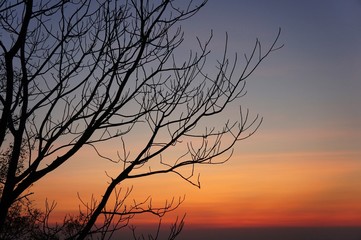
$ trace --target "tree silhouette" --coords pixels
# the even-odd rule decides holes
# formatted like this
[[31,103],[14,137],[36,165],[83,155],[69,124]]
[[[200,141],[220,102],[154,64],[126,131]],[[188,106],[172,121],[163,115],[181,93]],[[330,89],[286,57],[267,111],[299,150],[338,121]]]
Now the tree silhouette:
[[[215,68],[216,75],[208,74],[203,70],[209,53],[208,48],[212,35],[204,41],[197,39],[198,51],[190,51],[186,60],[178,59],[176,52],[184,38],[180,23],[195,15],[207,2],[164,0],[151,1],[147,0],[103,1],[82,0],[34,1],[13,1],[1,0],[0,5],[0,68],[1,82],[0,99],[1,103],[0,132],[1,154],[8,157],[1,164],[0,229],[4,229],[4,225],[12,207],[29,194],[30,187],[57,169],[61,170],[64,163],[73,160],[76,153],[85,146],[90,146],[99,157],[114,164],[119,172],[109,177],[109,182],[100,199],[92,199],[90,203],[84,203],[86,210],[75,219],[68,219],[69,224],[65,224],[69,238],[82,239],[96,233],[106,234],[117,229],[112,223],[115,216],[120,216],[117,227],[125,226],[133,215],[149,212],[160,216],[178,206],[182,200],[171,202],[160,208],[155,208],[142,202],[125,207],[124,202],[130,190],[122,196],[116,188],[126,179],[140,178],[163,173],[174,173],[193,185],[199,186],[199,179],[194,174],[194,166],[198,164],[214,164],[228,160],[236,143],[252,135],[257,129],[262,119],[258,117],[250,118],[248,111],[241,111],[239,120],[225,120],[222,126],[218,124],[205,126],[204,122],[223,111],[232,102],[238,101],[244,94],[245,80],[271,52],[279,48],[276,44],[280,33],[266,50],[261,49],[260,41],[256,41],[254,47],[244,61],[240,72],[236,56],[232,62],[227,57],[227,38],[223,55]],[[118,142],[115,155],[105,155],[100,146],[103,142]],[[127,136],[141,134],[137,148],[128,145]],[[115,196],[116,202],[112,208],[107,203],[111,196]],[[52,204],[42,220],[46,221],[52,209]],[[96,225],[101,215],[105,224]],[[179,154],[176,159],[171,153],[176,149]],[[179,230],[175,225],[173,236],[178,234]]]

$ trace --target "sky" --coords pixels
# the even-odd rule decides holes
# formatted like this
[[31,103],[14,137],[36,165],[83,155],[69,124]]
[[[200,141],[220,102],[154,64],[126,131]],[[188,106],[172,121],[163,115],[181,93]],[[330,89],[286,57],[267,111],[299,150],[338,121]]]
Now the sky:
[[[158,176],[126,183],[134,188],[133,197],[152,195],[154,202],[161,203],[173,197],[186,196],[184,203],[170,217],[186,215],[185,236],[195,229],[229,229],[230,239],[240,239],[234,229],[252,227],[334,227],[361,226],[361,66],[361,0],[302,0],[209,0],[206,6],[195,16],[183,24],[186,40],[182,48],[193,48],[196,36],[206,39],[212,29],[214,35],[210,47],[215,58],[222,53],[226,31],[229,38],[229,53],[238,52],[240,56],[250,51],[257,37],[265,49],[271,44],[280,28],[282,29],[279,41],[284,47],[270,55],[247,81],[247,95],[239,101],[244,108],[249,108],[254,117],[257,113],[263,117],[263,123],[255,135],[237,144],[231,160],[224,165],[204,166],[198,169],[201,173],[201,189],[196,188],[173,175]],[[76,165],[65,165],[65,171],[58,171],[36,186],[37,199],[57,202],[56,215],[78,207],[77,192],[86,199],[106,185],[106,174],[90,164],[79,169]],[[80,171],[88,176],[100,175],[100,179],[92,177],[81,179],[74,177]],[[361,232],[350,236],[349,239],[360,239]],[[79,158],[86,157],[87,149],[80,153]],[[234,108],[226,112],[233,118]],[[147,217],[138,220],[144,223],[148,222]],[[53,188],[59,181],[63,187]],[[218,120],[225,120],[223,114]]]

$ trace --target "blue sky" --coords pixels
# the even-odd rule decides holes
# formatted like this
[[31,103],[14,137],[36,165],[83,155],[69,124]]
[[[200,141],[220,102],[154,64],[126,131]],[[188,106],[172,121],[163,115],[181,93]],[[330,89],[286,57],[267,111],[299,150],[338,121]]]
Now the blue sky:
[[359,134],[351,140],[356,142],[348,141],[344,139],[337,143],[320,143],[325,150],[339,144],[346,148],[356,149],[361,143],[359,139],[360,133],[361,111],[359,107],[361,100],[361,69],[359,65],[361,58],[361,2],[356,0],[344,1],[289,1],[281,0],[267,1],[263,0],[253,1],[222,1],[210,0],[203,10],[191,20],[191,24],[184,27],[188,37],[194,32],[197,36],[208,33],[213,28],[214,34],[215,55],[221,51],[225,32],[229,34],[230,53],[236,51],[241,54],[249,51],[257,36],[266,47],[272,41],[279,27],[283,28],[280,42],[285,44],[284,48],[270,56],[266,61],[250,79],[247,88],[248,94],[245,99],[246,105],[255,113],[260,113],[265,119],[262,131],[295,131],[299,129],[312,132],[316,129],[327,131],[351,131]]

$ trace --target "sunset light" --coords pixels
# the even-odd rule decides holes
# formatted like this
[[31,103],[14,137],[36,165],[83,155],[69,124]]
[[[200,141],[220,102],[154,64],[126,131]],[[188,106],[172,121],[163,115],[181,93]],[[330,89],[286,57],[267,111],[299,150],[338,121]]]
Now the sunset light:
[[184,240],[361,240],[361,2],[332,0],[304,1],[266,0],[215,0],[201,1],[166,0],[96,1],[20,1],[16,4],[0,0],[0,75],[1,79],[0,104],[0,238],[11,239],[13,228],[27,227],[25,219],[34,223],[25,239],[31,239],[35,235],[58,236],[62,239],[86,239],[90,236],[101,236],[105,239],[134,239],[133,233],[159,235],[161,240],[169,232]]

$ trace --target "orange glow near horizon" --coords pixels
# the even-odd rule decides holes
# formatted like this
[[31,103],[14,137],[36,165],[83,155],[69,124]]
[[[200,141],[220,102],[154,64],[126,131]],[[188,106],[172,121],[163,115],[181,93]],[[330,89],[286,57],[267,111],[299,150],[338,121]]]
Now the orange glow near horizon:
[[[177,217],[187,213],[186,222],[188,228],[200,228],[215,227],[224,228],[247,227],[276,226],[351,226],[360,225],[361,221],[361,162],[357,160],[361,154],[352,152],[321,152],[317,153],[259,154],[235,155],[231,161],[223,165],[201,167],[196,169],[201,172],[202,188],[198,189],[185,182],[175,175],[171,174],[156,176],[125,182],[126,186],[134,186],[130,199],[141,201],[152,195],[153,206],[162,206],[166,200],[176,199],[186,195],[185,201],[175,212],[169,213],[163,222],[171,222]],[[46,198],[50,201],[54,200],[58,203],[53,215],[57,221],[61,221],[66,213],[76,213],[80,202],[77,198],[77,191],[85,202],[89,202],[93,193],[95,200],[101,196],[101,191],[106,185],[106,177],[104,172],[85,170],[87,175],[93,178],[81,178],[81,169],[78,177],[69,169],[69,175],[63,173],[58,176],[50,176],[46,184],[39,184],[36,188],[36,197],[40,203]],[[145,225],[156,222],[157,218],[145,215],[136,218],[134,222]]]
[[[215,197],[218,201],[213,202],[209,209],[214,209],[208,214],[214,218],[202,214],[205,209],[201,209],[203,199],[199,198],[196,205],[186,207],[192,215],[197,215],[198,219],[191,223],[202,225],[211,225],[227,227],[264,226],[350,226],[359,225],[361,221],[361,190],[360,186],[361,166],[360,161],[347,160],[347,154],[337,155],[330,153],[321,153],[319,154],[277,154],[273,156],[266,155],[246,158],[248,163],[239,163],[236,169],[237,173],[222,174],[217,178],[210,177],[210,184],[213,190],[206,193],[205,199],[211,199],[213,192],[218,192],[221,196]],[[318,157],[317,161],[310,157]],[[351,157],[355,155],[350,153]]]

